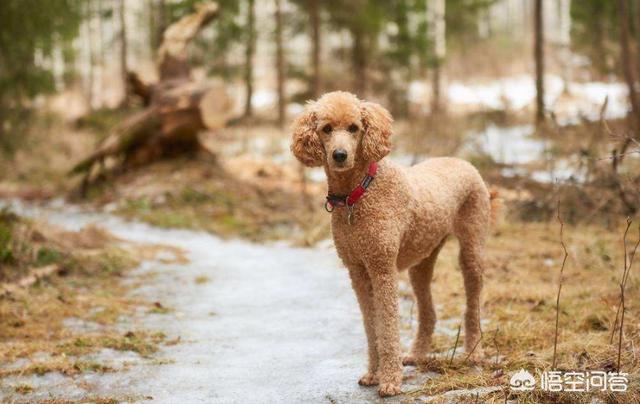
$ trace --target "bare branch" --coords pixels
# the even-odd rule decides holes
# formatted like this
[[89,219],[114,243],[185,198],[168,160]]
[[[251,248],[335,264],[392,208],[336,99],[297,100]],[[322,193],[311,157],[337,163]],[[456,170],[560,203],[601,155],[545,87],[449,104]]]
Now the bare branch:
[[629,258],[627,255],[626,243],[628,231],[632,223],[631,219],[627,217],[627,224],[623,238],[624,260],[624,269],[620,285],[620,303],[619,307],[620,315],[620,323],[618,345],[617,370],[620,371],[621,367],[621,357],[624,327],[625,307],[625,293],[626,285],[632,264],[634,260],[636,252],[640,243],[640,226],[639,229],[639,237]]
[[[625,230],[623,234],[623,243],[624,261],[624,265],[623,270],[622,279],[621,283],[624,282],[627,266],[626,238],[630,227],[631,226],[631,222],[629,217],[626,218],[627,224]],[[610,343],[612,343],[616,333],[618,326],[618,322],[620,317],[620,313],[622,304],[622,298],[619,304],[614,322],[612,328],[612,332],[610,338]],[[635,256],[635,250],[634,253]]]
[[451,365],[454,359],[457,348],[459,341],[460,334],[461,330],[461,323],[458,328],[458,329],[454,346],[449,362],[449,366]]
[[565,244],[563,235],[564,223],[561,217],[560,212],[560,201],[558,201],[557,210],[557,219],[560,224],[560,241],[564,254],[562,264],[560,269],[560,273],[558,289],[556,301],[556,316],[555,327],[554,346],[552,364],[552,369],[556,369],[557,361],[557,348],[559,329],[559,311],[560,300],[563,283],[563,275],[565,266],[568,256],[568,252]]

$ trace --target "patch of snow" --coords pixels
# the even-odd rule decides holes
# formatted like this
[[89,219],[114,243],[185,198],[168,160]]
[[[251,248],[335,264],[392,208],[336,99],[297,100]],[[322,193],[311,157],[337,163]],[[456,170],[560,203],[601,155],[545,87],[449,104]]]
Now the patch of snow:
[[325,182],[326,180],[326,173],[323,168],[319,167],[315,167],[307,170],[307,174],[309,179],[313,182]]
[[[606,97],[608,97],[608,106],[605,114],[605,118],[612,119],[624,117],[629,109],[626,86],[619,82],[570,82],[566,85],[560,76],[550,74],[545,76],[545,102],[547,107],[555,112],[559,121],[563,124],[574,122],[582,116],[592,120],[598,119],[601,107]],[[479,110],[492,109],[499,110],[506,109],[521,110],[533,105],[536,95],[535,82],[532,76],[525,75],[517,75],[486,82],[472,82],[454,81],[448,84],[445,93],[453,111],[458,106]],[[425,101],[430,86],[420,81],[414,81],[409,84],[407,99],[418,104]]]
[[295,116],[303,112],[304,110],[304,105],[303,105],[299,103],[291,103],[287,105],[287,113],[291,116]]
[[499,127],[493,124],[487,126],[485,130],[470,136],[471,142],[465,146],[467,150],[474,151],[479,151],[491,157],[493,161],[504,164],[523,164],[539,160],[542,158],[546,149],[545,141],[531,137],[534,130],[533,125],[523,125],[508,127]]
[[254,108],[259,109],[271,107],[276,104],[277,98],[277,94],[275,91],[267,89],[261,89],[254,92],[251,99],[251,104]]

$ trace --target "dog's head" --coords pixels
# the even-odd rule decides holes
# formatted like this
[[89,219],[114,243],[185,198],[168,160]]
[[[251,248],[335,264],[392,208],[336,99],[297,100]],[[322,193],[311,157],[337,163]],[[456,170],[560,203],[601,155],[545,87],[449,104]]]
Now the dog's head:
[[303,113],[295,121],[293,125],[293,138],[291,149],[296,158],[304,164],[309,167],[326,165],[330,170],[345,171],[353,168],[356,163],[367,163],[378,161],[388,154],[391,146],[390,141],[392,118],[389,112],[378,104],[359,100],[355,95],[345,92],[332,92],[324,95],[316,101],[310,102]]

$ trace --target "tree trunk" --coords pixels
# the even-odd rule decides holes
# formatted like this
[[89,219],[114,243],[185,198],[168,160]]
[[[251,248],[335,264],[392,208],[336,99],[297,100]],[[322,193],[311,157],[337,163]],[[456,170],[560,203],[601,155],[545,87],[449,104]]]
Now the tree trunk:
[[156,23],[155,42],[157,47],[162,43],[164,31],[166,30],[167,24],[167,18],[166,11],[165,0],[157,0],[157,14],[155,19]]
[[483,39],[491,37],[492,33],[492,24],[491,11],[489,7],[487,7],[480,10],[478,14],[477,27],[478,25],[478,36]]
[[191,70],[188,63],[187,46],[203,27],[209,24],[215,17],[218,11],[218,7],[216,3],[199,3],[194,13],[186,16],[171,25],[164,31],[162,43],[158,51],[158,67],[160,78],[160,82],[167,82],[170,80],[189,80]]
[[153,56],[157,48],[156,37],[157,26],[156,17],[156,11],[155,7],[154,0],[146,0],[146,7],[148,27],[147,26],[148,34],[148,42],[150,54]]
[[[594,18],[592,29],[594,33],[594,40],[592,54],[592,59],[599,73],[608,72],[608,68],[606,58],[601,56],[606,54],[605,40],[607,28],[605,27],[606,19],[602,18]],[[594,4],[590,6],[590,11],[596,15],[601,15],[605,12],[602,4],[598,2],[594,2]]]
[[312,71],[311,92],[314,99],[319,97],[321,92],[321,72],[320,67],[321,45],[320,14],[319,0],[309,0],[309,12],[311,29],[312,49],[311,59]]
[[88,74],[86,90],[87,88],[87,94],[86,94],[89,111],[93,111],[94,101],[94,55],[93,30],[93,2],[89,0],[86,2],[87,12],[87,16],[85,22],[87,29],[86,35],[88,56],[87,60],[88,68],[87,70]]
[[275,37],[276,43],[276,59],[277,81],[278,107],[278,125],[283,128],[286,118],[285,74],[285,65],[283,43],[282,9],[281,0],[275,0],[276,9],[275,14],[276,26]]
[[571,17],[570,13],[571,5],[571,0],[560,0],[558,5],[560,18],[559,25],[559,33],[558,42],[560,49],[562,68],[562,77],[564,85],[563,92],[568,93],[569,91],[569,85],[571,81],[571,34],[570,36],[571,28]]
[[354,90],[357,95],[362,98],[366,97],[367,77],[368,77],[367,66],[368,62],[367,57],[367,49],[364,42],[365,39],[363,33],[357,29],[352,31],[353,44],[352,49],[352,57],[353,83]]
[[[637,134],[640,129],[640,106],[638,102],[638,95],[635,88],[636,79],[635,74],[635,63],[630,46],[629,37],[629,12],[627,0],[618,0],[618,13],[620,30],[620,36],[621,60],[623,72],[629,95],[629,100],[631,105],[632,113],[631,125],[632,129],[632,137],[636,138]],[[629,138],[623,144],[620,153],[621,155],[625,153],[631,141]]]
[[430,0],[427,4],[427,31],[428,38],[432,45],[433,59],[433,64],[432,103],[432,112],[438,112],[442,106],[441,97],[442,92],[441,67],[446,55],[446,19],[446,8],[444,0]]
[[246,88],[245,95],[245,106],[244,113],[245,117],[251,117],[253,114],[252,100],[253,94],[253,59],[255,51],[255,7],[254,0],[248,0],[247,21],[247,40],[245,52],[245,84]]
[[[104,30],[104,26],[103,17],[105,9],[104,6],[104,0],[98,0],[98,20],[99,42],[99,60],[98,64],[100,73],[99,88],[100,93],[102,94],[105,87],[105,74],[106,48]],[[102,108],[105,102],[105,98],[101,96],[100,100],[99,107]]]
[[119,14],[120,32],[119,40],[120,42],[120,71],[124,94],[122,103],[124,105],[128,104],[129,99],[128,98],[129,93],[128,82],[128,64],[127,55],[128,51],[127,46],[127,42],[126,21],[125,17],[126,13],[124,0],[120,0],[118,10]]
[[536,123],[542,123],[545,118],[544,91],[544,37],[543,14],[543,0],[535,0],[534,21],[534,52],[536,76]]

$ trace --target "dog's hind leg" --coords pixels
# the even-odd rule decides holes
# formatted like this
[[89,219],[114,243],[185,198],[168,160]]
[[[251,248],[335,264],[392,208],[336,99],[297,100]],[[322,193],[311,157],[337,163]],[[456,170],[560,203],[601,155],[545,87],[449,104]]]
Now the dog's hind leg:
[[359,379],[358,384],[365,386],[372,386],[378,384],[378,378],[377,374],[378,366],[378,356],[375,323],[375,317],[373,299],[373,294],[371,280],[364,266],[358,265],[348,265],[349,272],[354,290],[361,310],[368,344],[368,370],[366,374]]
[[446,238],[435,248],[429,257],[425,259],[420,263],[409,269],[409,274],[412,287],[417,302],[418,310],[418,328],[413,340],[412,346],[409,354],[403,358],[403,365],[415,365],[426,361],[430,347],[432,335],[436,324],[436,314],[432,299],[431,290],[431,283],[435,264],[439,253],[445,243]]
[[464,282],[466,297],[465,328],[465,338],[464,343],[466,354],[472,354],[476,357],[480,355],[480,340],[481,336],[480,317],[480,302],[483,278],[484,258],[484,247],[488,232],[491,214],[490,200],[488,193],[485,188],[482,192],[473,192],[459,211],[454,228],[455,234],[459,241],[460,247],[459,260]]

